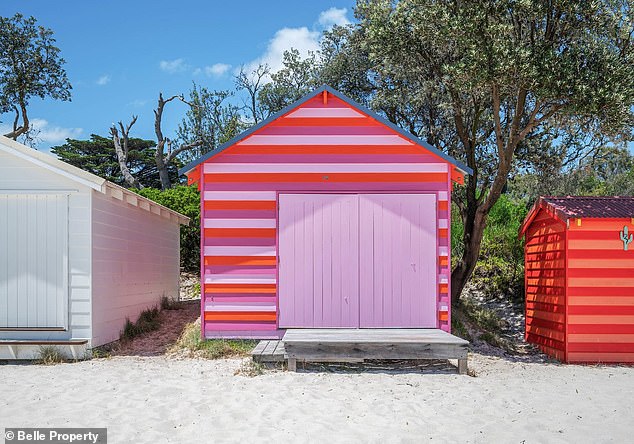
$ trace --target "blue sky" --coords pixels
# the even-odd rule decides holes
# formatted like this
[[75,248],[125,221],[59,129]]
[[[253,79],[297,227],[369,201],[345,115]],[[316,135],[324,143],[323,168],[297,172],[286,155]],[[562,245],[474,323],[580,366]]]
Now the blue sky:
[[[130,135],[153,139],[153,112],[159,92],[169,95],[189,92],[193,81],[211,89],[233,89],[233,74],[241,65],[254,66],[259,62],[266,62],[274,68],[279,66],[283,50],[294,47],[303,52],[317,47],[320,31],[336,23],[341,24],[353,19],[353,0],[320,1],[198,1],[192,0],[156,1],[1,0],[0,15],[7,17],[19,12],[26,16],[34,16],[40,24],[53,30],[62,55],[66,61],[65,67],[73,88],[71,102],[33,99],[29,108],[29,116],[40,131],[38,149],[45,150],[64,141],[66,137],[85,139],[92,133],[107,136],[111,123],[121,120],[127,122],[133,114],[140,116]],[[166,109],[163,122],[166,135],[172,134],[186,110],[183,104],[170,103]],[[11,121],[11,115],[2,115],[0,127]]]

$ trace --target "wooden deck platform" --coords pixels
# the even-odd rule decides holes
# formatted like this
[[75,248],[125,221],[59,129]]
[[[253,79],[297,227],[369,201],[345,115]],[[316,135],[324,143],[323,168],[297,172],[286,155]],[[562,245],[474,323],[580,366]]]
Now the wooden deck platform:
[[458,373],[463,374],[467,373],[467,341],[438,329],[288,329],[285,334],[282,341],[287,358],[289,370],[295,371],[297,361],[326,362],[358,362],[368,359],[458,359]]
[[287,359],[283,342],[279,340],[261,340],[251,353],[253,360],[260,363],[273,363],[282,362]]

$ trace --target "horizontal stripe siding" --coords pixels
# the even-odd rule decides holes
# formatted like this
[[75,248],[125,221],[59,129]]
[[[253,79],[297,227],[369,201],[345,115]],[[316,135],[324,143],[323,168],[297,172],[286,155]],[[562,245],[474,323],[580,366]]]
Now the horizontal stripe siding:
[[305,182],[301,181],[293,182],[271,182],[267,183],[257,182],[241,182],[211,183],[205,182],[203,186],[205,190],[233,190],[254,191],[275,189],[281,192],[287,191],[291,192],[306,191],[304,192],[324,191],[328,192],[345,191],[365,192],[390,191],[405,191],[428,192],[434,192],[440,188],[447,187],[447,181],[435,182],[392,182],[388,183],[374,182],[353,182],[349,183],[341,182]]
[[[278,192],[425,192],[438,193],[438,230],[440,254],[446,261],[449,253],[449,168],[446,160],[434,155],[337,99],[324,104],[321,95],[258,131],[204,164],[202,169],[201,186],[203,193],[203,302],[205,336],[210,337],[269,337],[275,333],[277,307],[276,204]],[[448,288],[447,268],[442,268],[444,277],[439,285],[445,293]]]
[[276,228],[276,219],[272,218],[266,219],[259,219],[255,218],[251,219],[232,219],[208,218],[204,220],[204,228],[272,228]]
[[257,133],[260,135],[288,135],[302,136],[311,135],[358,135],[362,136],[373,135],[392,135],[392,131],[388,128],[383,126],[367,126],[353,125],[349,126],[341,125],[331,125],[326,127],[322,126],[294,125],[290,127],[276,126],[268,126],[262,129]]
[[274,234],[272,236],[250,237],[215,237],[212,233],[208,233],[213,230],[205,230],[204,234],[206,237],[206,244],[213,246],[274,246],[276,242]]
[[299,135],[253,135],[236,144],[236,146],[255,145],[334,145],[387,145],[391,146],[398,145],[414,145],[412,142],[399,135]]
[[366,183],[371,182],[375,183],[396,182],[441,182],[447,179],[447,173],[440,173],[436,172],[428,173],[413,173],[373,172],[355,173],[303,172],[279,174],[280,173],[255,173],[204,173],[204,179],[206,183],[211,183],[234,182],[238,183],[249,182],[263,182],[276,183],[293,182],[291,183],[306,182],[362,182]]
[[575,363],[634,363],[634,352],[624,353],[594,352],[570,352],[568,355],[568,362]]
[[551,219],[542,211],[538,214],[526,233],[525,252],[526,332],[526,341],[535,344],[545,353],[562,360],[565,355],[565,262],[564,258],[565,238],[564,226]]
[[568,361],[573,362],[634,362],[634,251],[624,251],[619,235],[624,225],[634,228],[630,219],[581,219],[581,226],[571,222],[569,231],[568,274]]
[[[292,145],[244,145],[240,146],[236,145],[222,153],[222,156],[235,155],[261,155],[265,154],[269,156],[290,155],[355,155],[383,155],[390,156],[391,159],[385,158],[384,161],[393,160],[395,155],[414,155],[419,156],[421,152],[420,147],[413,145],[398,145],[394,146],[386,145],[367,145],[304,145],[300,146]],[[436,156],[434,156],[437,162],[441,159]],[[421,157],[419,161],[425,161]],[[272,159],[267,162],[273,162]]]
[[317,172],[320,174],[325,174],[333,172],[359,172],[363,173],[388,172],[439,172],[446,173],[449,165],[441,163],[380,163],[376,164],[362,163],[287,163],[281,164],[277,163],[271,164],[266,163],[250,164],[244,164],[214,163],[204,165],[204,173],[257,173],[261,172],[284,173],[310,173]]
[[267,312],[276,312],[276,306],[269,304],[254,304],[256,303],[238,305],[236,304],[227,304],[211,303],[207,303],[204,307],[205,311],[216,312],[260,312],[258,311]]
[[276,201],[276,191],[252,191],[248,192],[240,191],[206,191],[204,194],[204,200],[209,201]]
[[366,118],[363,114],[346,106],[347,107],[335,108],[319,108],[303,107],[285,116],[285,119],[289,119],[306,117],[321,118],[337,118],[341,117],[354,118]]
[[[222,163],[235,164],[243,163],[250,164],[257,163],[280,164],[288,163],[307,164],[313,163],[330,164],[344,163],[351,164],[379,164],[392,162],[394,158],[394,153],[387,152],[380,154],[363,153],[353,154],[309,154],[305,153],[289,154],[278,154],[274,156],[270,154],[239,154],[239,151],[234,154],[229,154],[223,153],[214,158],[213,165]],[[418,163],[435,163],[439,162],[438,156],[415,154],[400,154],[398,158],[399,164]]]

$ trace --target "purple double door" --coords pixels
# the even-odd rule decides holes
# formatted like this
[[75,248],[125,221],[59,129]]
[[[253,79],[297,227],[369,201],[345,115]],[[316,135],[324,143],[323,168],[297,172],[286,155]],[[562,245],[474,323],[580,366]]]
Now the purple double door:
[[279,194],[278,288],[280,328],[298,328],[339,327],[343,328],[436,327],[437,265],[436,220],[436,196],[431,194]]

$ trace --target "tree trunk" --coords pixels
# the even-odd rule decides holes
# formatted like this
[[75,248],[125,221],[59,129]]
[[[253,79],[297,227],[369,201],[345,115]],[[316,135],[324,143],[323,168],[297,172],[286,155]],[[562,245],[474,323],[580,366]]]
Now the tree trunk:
[[130,125],[124,126],[122,122],[119,122],[119,126],[121,131],[121,136],[119,135],[119,131],[114,123],[110,130],[114,146],[117,156],[118,163],[125,182],[130,187],[140,189],[143,187],[138,180],[131,173],[127,164],[128,158],[129,131],[135,123],[137,119],[137,116],[133,116]]
[[155,156],[155,160],[159,175],[162,190],[168,189],[172,187],[172,184],[169,176],[168,167],[164,159],[163,149],[156,149]]
[[466,284],[469,280],[476,266],[480,253],[481,243],[486,225],[487,214],[474,202],[468,202],[466,216],[463,221],[464,225],[463,244],[464,248],[462,256],[459,262],[452,271],[451,280],[451,295],[452,303],[460,306],[460,296]]

